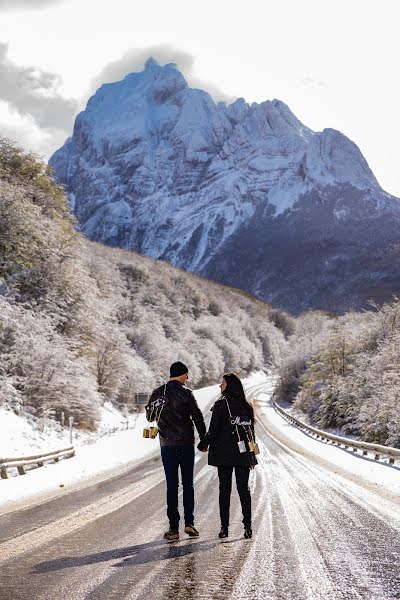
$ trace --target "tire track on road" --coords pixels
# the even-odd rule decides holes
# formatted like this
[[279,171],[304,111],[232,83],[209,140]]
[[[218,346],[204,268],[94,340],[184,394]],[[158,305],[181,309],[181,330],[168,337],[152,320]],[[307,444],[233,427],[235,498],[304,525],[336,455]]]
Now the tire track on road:
[[120,509],[122,507],[138,498],[145,493],[151,488],[159,484],[163,479],[158,468],[150,472],[139,482],[112,494],[73,513],[63,518],[51,522],[39,528],[17,537],[11,539],[0,544],[0,562],[7,561],[24,553],[29,552],[54,540],[59,537],[70,534],[90,523]]
[[[400,598],[400,574],[397,568],[400,558],[399,536],[400,528],[400,518],[393,505],[367,490],[323,468],[304,457],[283,448],[282,444],[269,437],[267,444],[273,457],[271,470],[276,474],[274,480],[280,500],[280,504],[287,516],[288,532],[297,546],[297,555],[308,589],[308,598],[369,599]],[[300,531],[296,532],[295,523]]]

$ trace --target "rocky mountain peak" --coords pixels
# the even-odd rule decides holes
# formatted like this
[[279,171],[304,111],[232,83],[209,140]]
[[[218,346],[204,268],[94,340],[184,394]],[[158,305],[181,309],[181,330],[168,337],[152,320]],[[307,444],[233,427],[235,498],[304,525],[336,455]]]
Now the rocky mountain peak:
[[147,70],[158,67],[160,66],[157,60],[152,57],[149,57],[146,61],[144,66],[144,70]]
[[[129,74],[122,81],[103,85],[89,101],[86,109],[77,117],[72,138],[49,160],[58,179],[65,184],[81,228],[90,238],[137,251],[141,253],[240,287],[292,311],[317,305],[332,308],[332,300],[327,292],[326,272],[334,281],[342,260],[358,265],[365,250],[400,242],[397,226],[399,202],[382,190],[357,146],[340,132],[330,129],[315,133],[301,122],[284,102],[276,99],[249,104],[242,97],[228,105],[215,102],[206,91],[190,88],[175,64],[160,65],[150,57],[142,72]],[[345,286],[346,292],[334,289],[348,303],[354,297]],[[351,250],[346,250],[347,239],[351,239]],[[382,275],[376,273],[374,286]],[[305,264],[309,269],[301,276]]]
[[351,183],[355,186],[362,189],[366,189],[380,187],[375,177],[357,146],[348,138],[340,132],[336,130],[328,128],[319,133],[315,134],[308,147],[307,151],[306,166],[310,176],[317,182],[326,184],[330,182]]

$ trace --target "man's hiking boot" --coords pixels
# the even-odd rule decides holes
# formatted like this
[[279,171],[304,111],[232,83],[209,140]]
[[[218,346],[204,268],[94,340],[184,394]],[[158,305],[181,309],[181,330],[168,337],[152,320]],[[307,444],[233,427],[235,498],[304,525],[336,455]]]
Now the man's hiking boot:
[[183,531],[189,535],[189,537],[198,537],[199,535],[199,533],[197,529],[192,525],[186,525]]
[[176,529],[174,529],[170,528],[169,530],[165,532],[163,538],[169,541],[175,541],[179,540],[179,531]]
[[252,529],[250,527],[246,527],[244,531],[244,538],[249,539],[253,538],[252,537]]
[[220,539],[224,538],[227,538],[228,536],[228,528],[222,527],[218,535]]

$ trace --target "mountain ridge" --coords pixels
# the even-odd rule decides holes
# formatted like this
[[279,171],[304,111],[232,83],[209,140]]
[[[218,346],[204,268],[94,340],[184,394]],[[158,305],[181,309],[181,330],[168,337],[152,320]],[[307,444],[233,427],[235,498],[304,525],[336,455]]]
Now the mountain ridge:
[[[340,132],[328,128],[316,133],[301,123],[284,102],[277,100],[248,104],[241,97],[229,105],[214,102],[207,92],[190,88],[174,64],[161,66],[153,59],[148,59],[143,72],[129,74],[122,81],[103,85],[89,101],[86,110],[77,116],[72,137],[49,160],[58,180],[65,185],[82,232],[92,239],[167,261],[182,268],[243,289],[296,314],[308,308],[326,308],[340,311],[364,306],[366,293],[359,298],[350,281],[331,303],[323,289],[328,285],[336,286],[341,276],[339,265],[336,269],[324,248],[339,245],[339,254],[357,273],[364,260],[367,247],[371,256],[399,243],[400,202],[383,191],[357,146]],[[383,272],[373,271],[372,280],[391,278],[390,293],[397,292],[400,270],[390,275],[386,265]],[[277,261],[272,243],[278,233],[287,243],[277,245],[285,260]],[[340,241],[343,229],[347,231],[348,239],[357,244],[357,252],[346,253],[347,241]],[[306,286],[318,286],[317,294],[304,294],[304,284],[296,279],[295,274],[306,278]],[[300,254],[305,262],[312,258],[313,269],[299,269],[297,259]],[[308,227],[312,228],[314,245],[310,250]],[[371,219],[376,221],[376,231],[368,233]],[[252,263],[253,277],[247,273],[246,261]],[[279,279],[291,281],[280,290]],[[375,285],[364,285],[372,293]],[[246,248],[244,231],[250,240]],[[359,231],[365,226],[367,238]]]

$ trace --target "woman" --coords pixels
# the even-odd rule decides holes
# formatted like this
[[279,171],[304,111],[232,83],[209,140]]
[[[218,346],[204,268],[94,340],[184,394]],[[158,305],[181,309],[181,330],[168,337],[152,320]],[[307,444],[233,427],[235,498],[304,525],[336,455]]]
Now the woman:
[[222,395],[216,402],[213,408],[209,431],[199,444],[198,449],[205,451],[209,445],[209,451],[208,464],[218,467],[219,485],[219,501],[221,524],[220,538],[228,537],[230,501],[233,469],[235,472],[236,484],[240,499],[242,509],[245,538],[252,538],[251,509],[251,498],[248,484],[250,471],[257,463],[254,451],[255,440],[254,435],[254,414],[252,406],[247,402],[241,381],[235,373],[224,374],[220,387]]

